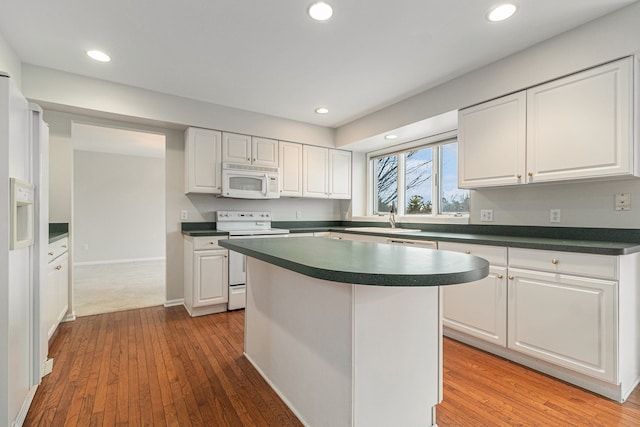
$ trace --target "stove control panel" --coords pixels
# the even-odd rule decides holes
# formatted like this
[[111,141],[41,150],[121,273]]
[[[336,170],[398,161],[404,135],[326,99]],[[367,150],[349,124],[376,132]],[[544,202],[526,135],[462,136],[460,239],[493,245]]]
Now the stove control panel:
[[216,211],[216,221],[218,222],[235,221],[233,222],[242,221],[271,221],[271,211]]

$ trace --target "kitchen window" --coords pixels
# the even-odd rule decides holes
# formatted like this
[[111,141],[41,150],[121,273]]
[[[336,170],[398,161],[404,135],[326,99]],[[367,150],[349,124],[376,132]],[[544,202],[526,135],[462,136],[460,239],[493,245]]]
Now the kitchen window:
[[458,173],[457,166],[458,144],[456,139],[448,139],[433,142],[422,140],[396,147],[394,151],[370,153],[370,175],[372,182],[372,214],[389,214],[392,203],[396,208],[396,213],[400,215],[422,215],[426,216],[449,215],[466,215],[469,211],[469,191],[457,188]]

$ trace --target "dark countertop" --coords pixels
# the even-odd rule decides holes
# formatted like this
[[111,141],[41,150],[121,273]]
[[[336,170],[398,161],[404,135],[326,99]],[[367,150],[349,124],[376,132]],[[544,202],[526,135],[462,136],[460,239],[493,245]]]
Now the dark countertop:
[[246,255],[314,278],[343,283],[385,286],[433,286],[464,283],[482,279],[489,274],[489,263],[481,258],[464,254],[398,245],[382,245],[374,243],[309,237],[300,237],[291,239],[273,238],[221,240],[218,245]]
[[[380,232],[369,231],[365,234],[377,235],[388,237],[452,242],[571,252],[618,256],[640,252],[640,230],[630,229],[567,228],[559,227],[509,226],[463,225],[403,224],[403,228],[421,229],[421,232],[386,233],[385,229],[389,224],[382,223],[339,221],[318,221],[274,222],[273,227],[289,229],[291,234],[332,231],[358,234],[362,232],[345,229],[355,227],[380,227]],[[183,234],[193,236],[220,236],[226,233],[215,230],[215,223],[183,223]]]
[[49,243],[55,242],[65,237],[68,237],[68,223],[49,223]]

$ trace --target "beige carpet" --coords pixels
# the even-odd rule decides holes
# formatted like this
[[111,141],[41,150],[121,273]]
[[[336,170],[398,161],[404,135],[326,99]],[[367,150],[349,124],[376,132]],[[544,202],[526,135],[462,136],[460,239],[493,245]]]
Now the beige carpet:
[[77,316],[83,316],[113,312],[146,307],[164,304],[166,300],[165,281],[165,260],[161,261],[151,261],[109,264],[75,266],[73,274],[74,280],[74,311]]

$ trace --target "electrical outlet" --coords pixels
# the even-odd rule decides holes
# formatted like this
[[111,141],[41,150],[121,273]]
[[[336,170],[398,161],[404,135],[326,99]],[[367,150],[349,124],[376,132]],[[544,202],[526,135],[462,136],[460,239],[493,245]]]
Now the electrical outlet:
[[618,211],[626,211],[631,210],[631,194],[629,193],[619,193],[615,194],[615,210]]
[[549,221],[552,223],[560,223],[561,221],[561,210],[559,209],[551,209],[550,212],[550,217]]
[[302,213],[299,209],[297,212],[296,210],[296,219],[301,219],[302,217]]
[[181,210],[180,219],[184,221],[184,220],[188,220],[188,211],[186,210]]
[[481,210],[481,218],[480,218],[482,222],[493,222],[493,210],[489,209],[485,209]]
[[82,246],[83,250],[87,251],[88,249],[89,251],[89,245],[88,243],[84,243]]

